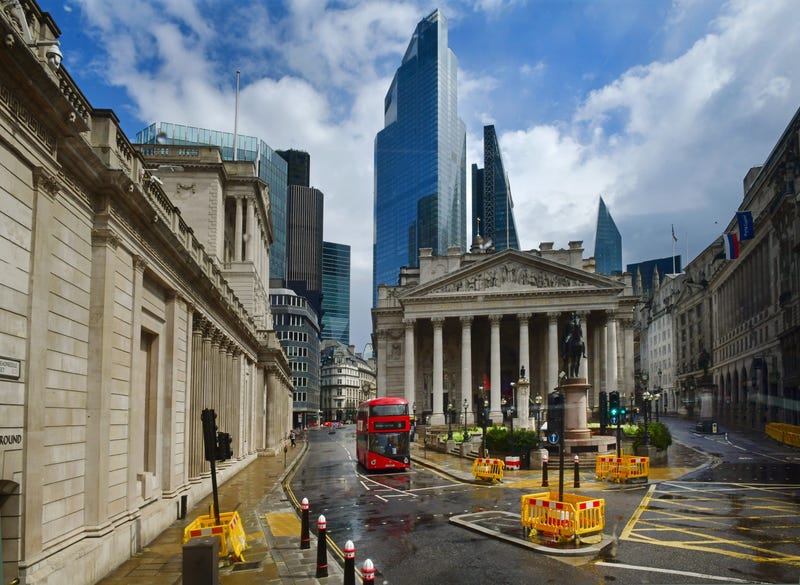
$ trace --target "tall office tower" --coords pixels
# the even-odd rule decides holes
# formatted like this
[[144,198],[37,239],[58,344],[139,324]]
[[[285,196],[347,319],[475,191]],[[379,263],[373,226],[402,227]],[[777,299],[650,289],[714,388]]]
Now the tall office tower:
[[349,346],[350,326],[350,289],[351,249],[349,245],[329,242],[323,242],[322,257],[322,324],[321,339],[326,340],[337,340],[345,346]]
[[622,274],[622,241],[620,233],[602,197],[600,196],[596,230],[595,251],[596,272],[605,275]]
[[322,313],[322,252],[324,194],[318,189],[296,185],[289,185],[287,203],[287,237],[286,286],[308,300],[318,316]]
[[[257,175],[269,185],[270,214],[272,222],[273,240],[270,246],[269,262],[270,286],[282,286],[286,278],[286,221],[287,199],[287,162],[265,142],[255,137],[237,135],[236,161],[255,161]],[[223,160],[228,161],[234,160],[233,144],[234,140],[233,133],[205,129],[163,122],[157,122],[136,133],[135,142],[139,144],[199,145],[220,147]],[[192,161],[192,153],[187,149],[186,156],[187,166]]]
[[437,10],[419,22],[384,100],[384,128],[376,135],[374,159],[375,175],[373,264],[373,306],[377,305],[377,289],[380,284],[397,285],[401,266],[418,266],[419,248],[432,248],[434,255],[446,255],[448,247],[457,246],[463,251],[466,245],[466,149],[465,126],[457,111],[457,59],[448,45],[447,23],[445,17]]
[[519,250],[519,244],[513,210],[513,204],[509,179],[504,167],[495,129],[493,125],[486,125],[484,129],[484,169],[479,169],[476,164],[472,164],[472,226],[473,238],[479,234],[485,242],[492,241],[491,247],[498,252],[509,248]]
[[304,151],[290,149],[276,151],[288,163],[288,184],[310,187],[310,154]]

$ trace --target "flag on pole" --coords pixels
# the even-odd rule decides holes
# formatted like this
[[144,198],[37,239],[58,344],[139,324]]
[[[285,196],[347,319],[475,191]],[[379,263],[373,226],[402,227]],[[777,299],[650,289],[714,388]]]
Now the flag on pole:
[[675,243],[676,241],[677,243],[678,239],[675,232],[674,225],[673,223],[672,226],[672,238]]
[[739,230],[739,239],[742,241],[752,239],[754,236],[754,228],[752,215],[752,211],[739,211],[736,213],[737,217]]
[[738,258],[739,254],[739,241],[736,233],[732,233],[723,235],[723,240],[725,255],[725,259],[732,260]]

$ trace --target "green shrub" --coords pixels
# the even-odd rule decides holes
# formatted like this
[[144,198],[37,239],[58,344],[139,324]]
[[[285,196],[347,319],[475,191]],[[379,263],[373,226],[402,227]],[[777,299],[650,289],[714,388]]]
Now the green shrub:
[[514,430],[513,433],[507,428],[502,426],[494,426],[487,429],[487,435],[486,439],[487,449],[492,453],[503,453],[508,454],[512,452],[519,453],[535,448],[538,444],[537,435],[535,431],[527,430]]
[[[667,449],[672,443],[672,438],[669,429],[664,423],[658,422],[648,423],[648,432],[650,440],[650,444],[661,450]],[[639,425],[636,429],[633,444],[634,452],[639,446],[644,444],[644,425]]]

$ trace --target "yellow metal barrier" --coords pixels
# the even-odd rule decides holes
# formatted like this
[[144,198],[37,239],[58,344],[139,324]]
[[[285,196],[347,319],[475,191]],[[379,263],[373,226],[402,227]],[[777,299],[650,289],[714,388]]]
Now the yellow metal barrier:
[[642,457],[628,456],[624,455],[620,457],[605,455],[601,455],[596,457],[596,465],[595,474],[598,479],[619,482],[624,482],[638,480],[647,480],[649,473],[649,457]]
[[472,473],[476,480],[482,480],[494,482],[501,482],[503,478],[505,464],[502,460],[489,458],[478,458],[473,461]]
[[192,538],[205,536],[218,537],[220,541],[219,557],[233,556],[236,560],[245,561],[242,553],[247,547],[245,533],[238,512],[220,513],[220,524],[217,524],[214,514],[200,516],[190,523],[184,530],[183,544]]
[[800,447],[800,426],[792,425],[784,423],[767,423],[765,427],[765,433],[772,438],[781,443],[791,446]]
[[595,499],[574,494],[562,494],[562,498],[559,502],[557,492],[547,492],[543,493],[523,495],[521,499],[521,524],[530,530],[529,537],[540,533],[548,537],[561,541],[581,540],[581,538],[602,532],[605,525],[604,499]]

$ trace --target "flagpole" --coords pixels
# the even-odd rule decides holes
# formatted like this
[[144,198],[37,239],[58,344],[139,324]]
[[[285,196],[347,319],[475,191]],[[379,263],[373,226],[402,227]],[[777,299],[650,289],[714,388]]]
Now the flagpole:
[[676,272],[675,253],[675,245],[677,238],[675,235],[674,224],[671,225],[672,247],[672,265],[673,269],[672,272],[673,276]]
[[235,103],[235,118],[234,122],[233,145],[233,161],[237,161],[238,124],[239,95],[239,87],[240,71],[236,69],[236,80]]

